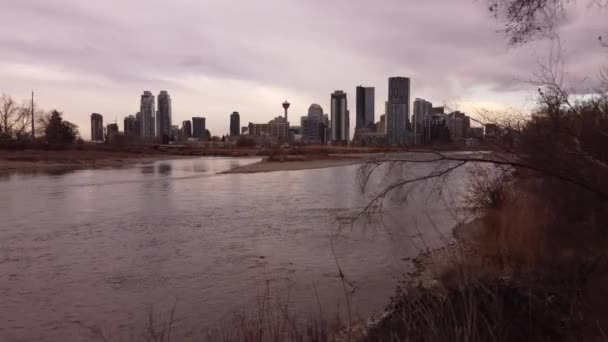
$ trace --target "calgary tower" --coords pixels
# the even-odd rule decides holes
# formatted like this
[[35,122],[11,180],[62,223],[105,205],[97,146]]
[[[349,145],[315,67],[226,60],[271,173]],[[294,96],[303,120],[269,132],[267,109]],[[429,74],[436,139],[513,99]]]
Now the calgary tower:
[[288,108],[290,107],[290,103],[286,101],[282,104],[282,105],[284,109],[284,116],[286,121],[288,122]]

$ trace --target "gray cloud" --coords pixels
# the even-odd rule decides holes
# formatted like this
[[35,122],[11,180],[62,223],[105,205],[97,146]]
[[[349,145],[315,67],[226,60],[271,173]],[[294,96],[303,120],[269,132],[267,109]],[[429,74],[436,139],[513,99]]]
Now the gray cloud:
[[[537,42],[518,48],[509,48],[499,30],[502,26],[487,13],[484,1],[462,0],[443,1],[437,0],[418,1],[386,0],[373,2],[360,0],[230,1],[219,0],[131,1],[108,0],[101,2],[74,0],[0,0],[3,10],[0,14],[0,64],[30,65],[76,75],[68,80],[59,79],[52,85],[66,92],[57,102],[78,101],[69,97],[69,91],[76,88],[80,92],[117,89],[111,94],[124,98],[116,103],[136,103],[140,90],[167,88],[173,93],[198,91],[208,96],[204,101],[214,108],[226,107],[226,113],[233,109],[233,103],[217,103],[233,90],[221,86],[198,89],[196,83],[187,80],[202,78],[230,82],[244,82],[253,86],[282,90],[284,97],[309,99],[325,104],[332,90],[342,88],[352,93],[357,84],[376,85],[379,111],[386,92],[386,77],[396,75],[411,76],[414,95],[427,97],[437,102],[465,96],[474,87],[485,86],[497,93],[515,91],[524,86],[517,80],[531,74],[545,55],[546,43]],[[596,42],[599,34],[607,35],[606,14],[592,11],[581,5],[573,5],[560,28],[566,60],[573,74],[593,77],[605,55]],[[32,87],[49,87],[49,81],[17,76],[11,77],[10,84],[0,84],[0,91],[21,90],[25,84]],[[251,111],[254,121],[270,110],[258,101],[244,111]],[[78,119],[85,125],[88,113],[97,110],[79,104]],[[116,112],[134,112],[134,105],[129,108],[112,108]],[[193,103],[183,107],[195,112],[199,104]],[[310,103],[303,103],[294,107],[303,111]],[[132,92],[119,95],[118,90]],[[224,125],[221,117],[216,126]]]

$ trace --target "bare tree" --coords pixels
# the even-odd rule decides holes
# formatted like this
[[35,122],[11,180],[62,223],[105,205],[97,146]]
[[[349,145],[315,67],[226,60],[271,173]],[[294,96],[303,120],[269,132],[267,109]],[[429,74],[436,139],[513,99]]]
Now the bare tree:
[[[503,30],[507,36],[511,45],[516,45],[523,44],[535,39],[542,38],[549,38],[555,36],[555,29],[558,22],[566,14],[567,6],[576,4],[577,0],[489,0],[489,11],[493,13],[496,18],[504,20],[505,26]],[[588,5],[597,8],[603,8],[608,6],[608,0],[588,0]]]
[[21,109],[16,102],[11,96],[6,94],[2,94],[0,98],[0,131],[9,136],[12,137],[13,133],[13,129],[20,113]]

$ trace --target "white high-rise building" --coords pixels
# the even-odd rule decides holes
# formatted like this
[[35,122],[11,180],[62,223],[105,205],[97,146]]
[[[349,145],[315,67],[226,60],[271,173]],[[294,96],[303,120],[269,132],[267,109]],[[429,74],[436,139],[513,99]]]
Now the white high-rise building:
[[405,77],[391,77],[389,80],[388,99],[386,107],[386,114],[387,134],[389,143],[395,145],[403,145],[407,144],[410,118],[409,104],[410,98],[410,79]]
[[155,127],[155,99],[153,94],[149,91],[144,91],[144,93],[141,97],[140,111],[141,117],[140,126],[141,124],[141,134],[143,138],[152,138],[156,136]]
[[331,136],[332,144],[340,145],[344,145],[348,143],[350,134],[349,127],[349,113],[347,105],[347,94],[340,90],[338,90],[331,94]]

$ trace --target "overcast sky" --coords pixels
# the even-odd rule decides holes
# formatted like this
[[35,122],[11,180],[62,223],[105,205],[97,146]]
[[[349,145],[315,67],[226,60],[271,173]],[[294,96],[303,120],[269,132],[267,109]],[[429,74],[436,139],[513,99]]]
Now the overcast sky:
[[[242,127],[249,122],[265,122],[282,113],[281,103],[286,99],[291,102],[290,117],[293,126],[312,103],[319,103],[328,114],[331,91],[346,90],[354,123],[355,86],[376,86],[376,120],[384,111],[388,76],[410,76],[412,97],[423,97],[438,105],[446,103],[472,113],[478,108],[520,107],[530,103],[535,93],[518,79],[529,79],[546,53],[542,41],[515,48],[507,46],[505,37],[497,31],[502,24],[490,17],[485,0],[382,0],[374,1],[352,0],[162,0],[116,0],[94,1],[72,0],[0,0],[0,91],[25,100],[34,89],[39,107],[64,111],[66,119],[78,124],[85,140],[90,136],[90,113],[102,113],[106,124],[118,120],[121,129],[124,116],[139,111],[139,97],[145,89],[157,94],[162,90],[168,90],[173,100],[173,124],[179,123],[194,116],[204,116],[213,135],[222,135],[229,131],[229,113],[240,111]],[[600,34],[608,35],[608,15],[579,3],[578,8],[571,8],[560,29],[567,68],[577,79],[595,78],[600,65],[607,58],[596,40]],[[593,80],[574,84],[584,91],[593,85]]]

